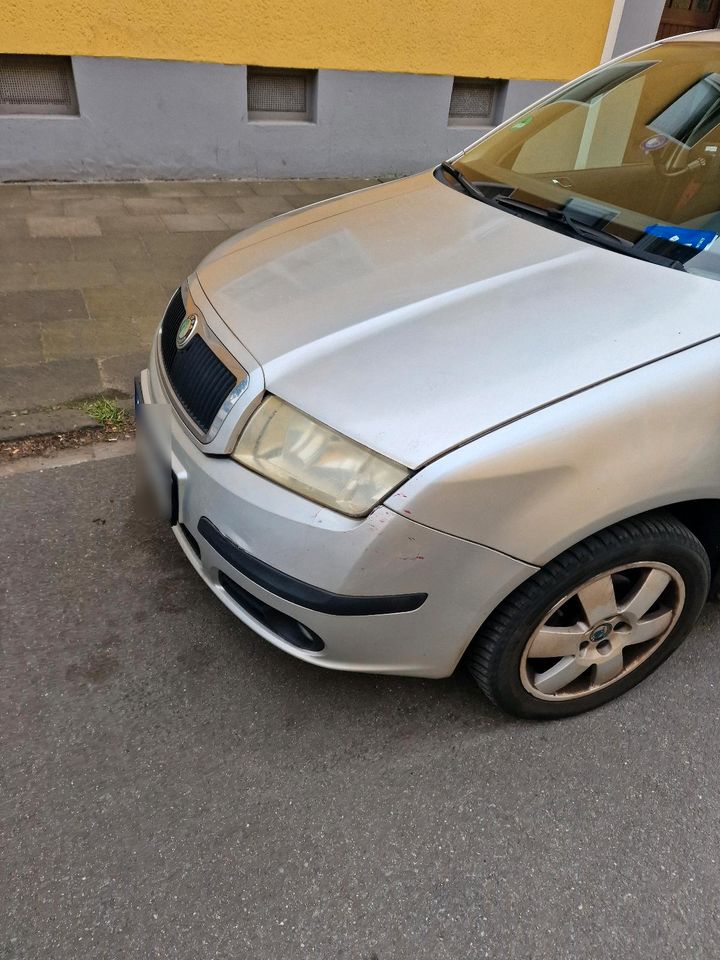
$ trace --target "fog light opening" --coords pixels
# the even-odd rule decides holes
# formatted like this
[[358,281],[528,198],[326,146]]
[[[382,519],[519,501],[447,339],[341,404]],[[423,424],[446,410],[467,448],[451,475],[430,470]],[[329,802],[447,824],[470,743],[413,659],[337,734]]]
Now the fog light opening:
[[308,627],[288,615],[277,610],[258,598],[252,595],[223,572],[218,571],[218,582],[233,600],[261,624],[284,641],[300,649],[319,653],[326,646],[321,638]]

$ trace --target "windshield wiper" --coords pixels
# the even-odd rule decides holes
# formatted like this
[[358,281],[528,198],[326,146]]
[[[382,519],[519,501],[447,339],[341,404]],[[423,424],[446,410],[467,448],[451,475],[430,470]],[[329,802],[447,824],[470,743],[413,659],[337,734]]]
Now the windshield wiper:
[[566,210],[548,208],[508,196],[501,195],[489,196],[484,193],[469,180],[453,165],[445,161],[440,164],[440,168],[450,176],[461,186],[465,193],[477,200],[500,208],[516,210],[547,221],[555,226],[566,229],[579,238],[598,244],[636,258],[686,272],[682,261],[643,249],[638,249],[632,241],[606,232],[600,228],[577,221]]
[[614,247],[626,246],[632,247],[631,242],[604,232],[598,228],[579,223],[562,210],[553,210],[503,195],[490,197],[479,189],[456,168],[446,161],[440,164],[442,170],[450,175],[463,189],[470,196],[483,202],[502,207],[508,207],[565,225],[577,234],[584,234]]
[[495,202],[501,206],[520,210],[566,226],[576,233],[596,239],[609,246],[631,249],[634,245],[630,241],[615,235],[606,233],[603,229],[579,222],[569,215],[566,211],[559,209],[550,209],[513,198],[500,196],[495,198]]
[[550,209],[511,197],[499,196],[490,200],[483,196],[484,202],[490,202],[500,207],[515,209],[565,227],[578,237],[594,242],[628,255],[675,269],[685,271],[685,265],[679,260],[643,249],[637,249],[632,241],[606,232],[600,228],[577,221],[567,211],[560,209]]
[[475,199],[485,202],[490,202],[488,197],[477,188],[456,168],[444,160],[440,166],[442,170],[450,175],[463,189],[467,194]]

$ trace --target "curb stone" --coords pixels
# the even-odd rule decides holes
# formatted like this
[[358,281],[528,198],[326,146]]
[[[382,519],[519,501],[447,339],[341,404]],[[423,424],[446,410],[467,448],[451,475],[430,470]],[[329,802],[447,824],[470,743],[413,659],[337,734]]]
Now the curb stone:
[[0,442],[27,439],[25,438],[64,433],[79,429],[88,428],[102,430],[101,424],[81,410],[62,408],[57,410],[0,415]]

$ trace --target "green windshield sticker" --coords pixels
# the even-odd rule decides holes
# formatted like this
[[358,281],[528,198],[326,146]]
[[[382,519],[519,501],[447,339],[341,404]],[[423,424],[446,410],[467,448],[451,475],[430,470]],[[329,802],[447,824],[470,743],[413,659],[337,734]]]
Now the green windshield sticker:
[[527,115],[519,120],[513,125],[512,129],[519,129],[531,123],[533,119],[533,115]]

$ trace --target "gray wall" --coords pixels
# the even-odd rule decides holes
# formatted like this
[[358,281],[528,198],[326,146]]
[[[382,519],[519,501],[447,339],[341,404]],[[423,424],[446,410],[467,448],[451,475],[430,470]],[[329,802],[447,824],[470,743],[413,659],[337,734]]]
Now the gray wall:
[[[245,112],[245,67],[198,63],[75,57],[73,61],[80,112],[80,117],[0,117],[0,180],[59,180],[332,177],[377,176],[415,172],[457,152],[484,132],[483,128],[447,127],[452,77],[334,71],[319,71],[316,123],[249,123]],[[551,83],[509,82],[500,105],[502,118],[513,114],[554,87]]]

